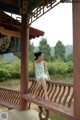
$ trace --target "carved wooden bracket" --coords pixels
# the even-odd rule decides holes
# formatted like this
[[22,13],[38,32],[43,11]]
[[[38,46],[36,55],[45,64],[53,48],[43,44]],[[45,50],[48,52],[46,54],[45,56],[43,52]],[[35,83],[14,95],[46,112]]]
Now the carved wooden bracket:
[[42,114],[43,112],[43,108],[39,106],[38,106],[40,111],[39,114],[39,116],[40,120],[48,120],[49,116],[49,111],[46,109],[45,108],[46,114],[47,115],[43,118]]

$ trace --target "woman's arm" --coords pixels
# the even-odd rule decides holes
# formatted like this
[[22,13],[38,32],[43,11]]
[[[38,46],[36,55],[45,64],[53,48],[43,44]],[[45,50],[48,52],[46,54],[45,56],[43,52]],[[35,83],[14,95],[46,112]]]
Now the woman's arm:
[[44,68],[49,80],[50,80],[50,77],[47,69],[47,65],[45,61],[44,63]]

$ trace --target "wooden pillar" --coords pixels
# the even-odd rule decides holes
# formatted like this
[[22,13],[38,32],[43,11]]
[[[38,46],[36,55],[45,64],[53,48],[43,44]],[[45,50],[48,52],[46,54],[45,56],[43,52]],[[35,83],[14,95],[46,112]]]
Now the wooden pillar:
[[[26,13],[26,8],[27,5],[26,4],[27,3],[23,3],[23,5],[25,5],[26,5],[26,6],[24,6],[23,6],[22,22],[22,27],[21,42],[21,84],[20,82],[21,86],[20,90],[21,92],[21,97],[24,93],[25,95],[28,91],[28,47],[29,43],[28,45],[29,37],[29,32],[28,21],[28,17]],[[27,101],[21,98],[21,104],[20,109],[22,110],[26,110],[27,106]],[[22,0],[23,2],[26,2],[26,0]]]
[[73,46],[74,60],[74,113],[76,117],[75,120],[80,120],[80,2],[78,3],[73,3]]

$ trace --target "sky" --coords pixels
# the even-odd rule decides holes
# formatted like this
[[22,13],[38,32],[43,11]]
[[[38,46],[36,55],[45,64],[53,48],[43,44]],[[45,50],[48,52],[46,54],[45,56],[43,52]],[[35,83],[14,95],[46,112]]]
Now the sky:
[[40,41],[42,38],[46,38],[48,43],[51,46],[49,47],[54,47],[58,41],[59,40],[65,45],[71,45],[73,44],[72,27],[72,4],[70,3],[61,3],[55,7],[44,15],[34,22],[32,23],[31,27],[33,27],[41,30],[45,32],[44,36],[42,37],[36,38],[31,40],[32,43],[33,41],[34,46],[38,46]]

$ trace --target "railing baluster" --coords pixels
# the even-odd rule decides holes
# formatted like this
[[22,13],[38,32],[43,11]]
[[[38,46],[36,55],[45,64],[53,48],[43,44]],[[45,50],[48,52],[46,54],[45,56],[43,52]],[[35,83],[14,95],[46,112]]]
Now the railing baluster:
[[66,95],[64,96],[63,105],[65,105],[70,92],[70,87],[66,87],[64,88],[69,90],[66,90]]
[[61,90],[61,86],[57,86],[58,90],[58,91],[55,97],[54,102],[57,102],[57,100]]
[[68,103],[68,107],[72,106],[72,101],[74,101],[73,92],[73,88],[71,86],[70,90],[71,88],[70,92],[71,90]]

